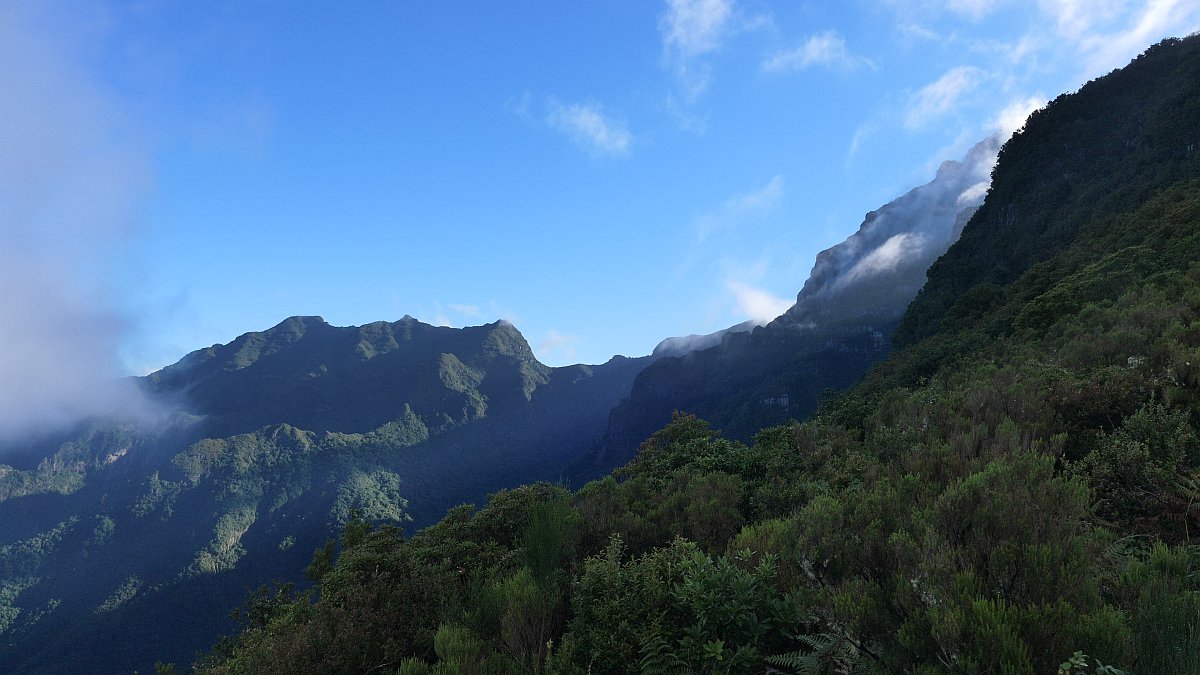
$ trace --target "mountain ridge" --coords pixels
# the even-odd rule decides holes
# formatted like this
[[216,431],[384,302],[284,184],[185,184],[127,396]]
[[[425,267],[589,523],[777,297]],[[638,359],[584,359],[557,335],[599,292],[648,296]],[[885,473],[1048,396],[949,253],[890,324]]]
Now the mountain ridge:
[[890,351],[890,336],[908,303],[924,282],[925,269],[956,240],[967,218],[982,201],[1001,139],[993,135],[974,145],[961,161],[944,161],[934,178],[867,214],[859,228],[843,242],[820,253],[793,306],[765,326],[751,327],[743,324],[706,336],[695,336],[683,344],[699,349],[673,350],[668,340],[655,349],[661,357],[637,375],[629,397],[613,410],[605,436],[572,466],[571,475],[576,482],[601,476],[631,458],[640,441],[671,420],[674,411],[681,410],[704,417],[730,437],[746,440],[762,427],[804,417],[814,410],[827,390],[840,390],[852,384]]

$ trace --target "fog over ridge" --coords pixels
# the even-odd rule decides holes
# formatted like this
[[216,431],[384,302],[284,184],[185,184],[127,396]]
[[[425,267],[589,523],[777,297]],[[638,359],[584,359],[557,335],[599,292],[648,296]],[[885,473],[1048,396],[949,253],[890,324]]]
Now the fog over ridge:
[[[785,328],[823,325],[835,321],[892,319],[901,314],[924,283],[927,268],[955,242],[972,213],[982,204],[990,184],[990,174],[1007,131],[1001,131],[975,144],[961,161],[947,160],[941,164],[933,180],[868,213],[857,231],[840,243],[819,253],[795,304],[768,325]],[[678,356],[719,345],[727,335],[752,331],[763,323],[750,320],[713,333],[665,338],[654,348],[653,356]]]
[[970,216],[984,200],[1003,137],[1003,133],[997,133],[972,146],[962,161],[943,161],[932,181],[910,191],[867,215],[857,231],[841,243],[818,254],[811,273],[797,297],[796,303],[776,321],[782,325],[794,325],[870,317],[894,317],[901,313],[924,283],[927,269],[958,237]]

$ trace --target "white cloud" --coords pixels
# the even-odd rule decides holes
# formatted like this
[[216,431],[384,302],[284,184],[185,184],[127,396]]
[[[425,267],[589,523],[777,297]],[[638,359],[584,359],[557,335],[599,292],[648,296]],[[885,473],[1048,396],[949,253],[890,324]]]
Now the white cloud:
[[1128,3],[1121,0],[1039,0],[1038,5],[1042,12],[1055,22],[1057,31],[1063,37],[1078,38],[1092,30],[1094,26],[1108,22],[1120,16]]
[[579,336],[563,333],[555,329],[550,329],[535,350],[539,360],[545,362],[552,361],[559,362],[568,361],[575,358],[577,352],[576,345],[580,340]]
[[733,0],[667,0],[668,9],[659,22],[664,48],[685,58],[692,58],[717,49],[720,45],[729,27],[733,14]]
[[976,183],[964,190],[956,199],[956,203],[960,206],[976,202],[984,197],[990,187],[990,180]]
[[846,166],[849,167],[860,150],[868,139],[880,131],[881,122],[877,114],[859,124],[852,137],[846,153]]
[[659,19],[658,26],[662,42],[664,64],[674,74],[682,99],[687,103],[694,103],[708,88],[711,78],[711,69],[705,58],[721,48],[729,37],[735,33],[753,30],[770,24],[771,20],[767,15],[748,16],[739,12],[734,0],[666,0],[666,11]]
[[911,97],[903,125],[910,130],[922,128],[934,120],[950,112],[959,102],[962,96],[978,86],[985,73],[981,69],[969,66],[959,66],[948,71],[937,80],[924,87]]
[[480,318],[484,315],[482,311],[477,305],[453,304],[454,303],[448,305],[449,309],[461,315],[476,318]]
[[870,60],[851,54],[847,49],[843,38],[834,31],[829,31],[809,37],[802,45],[791,49],[779,51],[767,58],[761,67],[768,72],[799,71],[814,66],[826,66],[849,70],[874,66]]
[[565,104],[551,99],[546,123],[552,127],[567,134],[580,144],[595,153],[608,156],[622,156],[627,154],[632,143],[632,136],[623,122],[606,115],[602,107],[596,102]]
[[727,200],[715,211],[699,216],[695,222],[697,240],[702,242],[715,232],[732,226],[750,216],[768,211],[778,205],[783,198],[785,191],[784,180],[781,175],[776,175],[760,188],[733,197]]
[[1030,114],[1047,104],[1047,99],[1039,94],[1030,97],[1014,100],[1008,105],[991,121],[990,126],[1000,131],[1006,137],[1023,127]]
[[978,21],[994,11],[999,3],[997,0],[947,0],[947,8],[956,13],[973,21]]
[[844,285],[863,278],[873,276],[883,272],[894,270],[900,262],[919,252],[926,242],[922,235],[913,233],[901,233],[891,237],[878,247],[863,257],[838,281],[838,285]]
[[[433,325],[447,327],[459,327],[485,322],[485,312],[478,305],[453,303],[444,304],[434,300],[432,310],[420,312],[420,316],[433,316],[428,319],[421,319]],[[496,316],[503,316],[500,312],[492,310],[492,314]]]
[[[1105,33],[1096,31],[1079,37],[1088,61],[1089,76],[1098,76],[1122,66],[1159,38],[1170,36],[1182,37],[1200,28],[1200,4],[1190,0],[1148,0],[1137,12],[1123,17],[1118,23],[1129,28]],[[1085,28],[1090,28],[1090,24],[1084,24]]]
[[778,297],[765,290],[742,281],[727,281],[727,289],[733,295],[736,306],[738,312],[759,325],[765,325],[789,309],[793,303],[791,300]]

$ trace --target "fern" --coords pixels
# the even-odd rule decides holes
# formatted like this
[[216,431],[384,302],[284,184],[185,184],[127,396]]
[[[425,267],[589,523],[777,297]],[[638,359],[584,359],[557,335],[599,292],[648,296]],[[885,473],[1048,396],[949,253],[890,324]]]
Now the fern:
[[858,653],[843,639],[830,633],[821,633],[813,635],[796,635],[795,639],[807,648],[765,658],[766,663],[796,675],[821,675],[825,673],[843,673],[854,672],[858,664]]
[[818,675],[820,671],[820,660],[815,656],[803,651],[794,651],[783,654],[769,657],[765,659],[768,664],[785,670],[796,675]]
[[671,646],[664,636],[656,631],[643,637],[641,641],[640,650],[642,657],[640,664],[642,673],[671,673],[687,671],[687,664],[682,660],[671,650]]

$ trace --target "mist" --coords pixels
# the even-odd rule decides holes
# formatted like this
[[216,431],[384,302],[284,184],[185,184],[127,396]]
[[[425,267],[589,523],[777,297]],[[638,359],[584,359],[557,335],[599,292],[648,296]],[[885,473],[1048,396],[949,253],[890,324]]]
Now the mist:
[[797,303],[778,320],[782,323],[796,325],[820,324],[849,319],[888,319],[898,317],[923,285],[927,269],[957,239],[970,216],[984,200],[1003,136],[998,133],[976,144],[961,161],[944,161],[932,181],[909,192],[868,214],[858,230],[843,242],[818,254],[810,276],[797,296]]
[[145,415],[148,406],[124,374],[117,350],[133,323],[117,309],[116,297],[122,252],[133,232],[135,206],[147,191],[147,160],[123,128],[125,121],[115,97],[91,85],[80,53],[71,53],[70,26],[56,25],[32,3],[1,3],[0,8],[0,80],[6,89],[0,100],[0,280],[0,453],[8,442],[54,431],[91,415],[134,417]]

